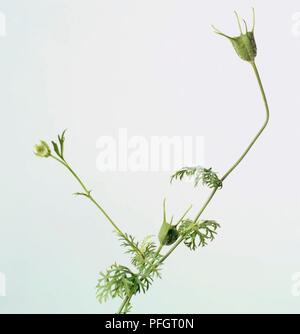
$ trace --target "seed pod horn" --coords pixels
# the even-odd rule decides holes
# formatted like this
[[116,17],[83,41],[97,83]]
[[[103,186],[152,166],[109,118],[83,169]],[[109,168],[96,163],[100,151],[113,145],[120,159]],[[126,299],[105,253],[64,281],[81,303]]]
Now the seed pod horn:
[[255,19],[255,12],[253,7],[253,26],[251,31],[248,31],[248,27],[246,22],[247,21],[243,20],[245,28],[245,32],[243,33],[239,15],[235,12],[238,24],[240,35],[236,37],[232,37],[225,34],[213,26],[214,32],[218,34],[225,37],[230,40],[236,52],[240,58],[244,60],[249,62],[253,62],[257,54],[257,49],[256,42],[254,37]]

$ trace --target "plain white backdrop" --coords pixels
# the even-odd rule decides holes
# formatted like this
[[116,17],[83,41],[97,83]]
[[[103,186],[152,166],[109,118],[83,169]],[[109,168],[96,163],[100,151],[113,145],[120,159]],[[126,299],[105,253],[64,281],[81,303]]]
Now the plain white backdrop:
[[141,239],[146,235],[157,233],[162,219],[162,199],[167,198],[169,211],[177,215],[192,203],[196,212],[208,193],[204,188],[194,189],[190,183],[169,185],[169,172],[99,172],[96,167],[98,152],[96,142],[102,136],[117,136],[118,128],[126,128],[130,136],[203,136],[205,140],[205,158],[207,166],[223,173],[239,155],[263,122],[264,112],[256,81],[249,65],[238,58],[229,42],[211,32],[211,23],[230,35],[238,32],[233,10],[250,20],[252,5],[257,11],[256,37],[258,48],[257,60],[271,108],[271,121],[267,130],[247,158],[227,181],[205,213],[204,218],[217,220],[222,226],[216,240],[206,248],[191,252],[183,246],[164,264],[162,280],[157,280],[147,295],[135,297],[133,311],[138,313],[279,312],[299,312],[300,296],[295,292],[296,276],[300,271],[299,246],[300,233],[299,130],[299,55],[300,47],[299,2],[290,0],[282,2],[258,1],[134,0],[43,0],[3,0],[0,5],[0,10],[5,16],[5,35],[0,37],[1,181],[0,240],[0,271],[6,276],[6,297],[0,297],[0,313],[56,313],[65,312],[104,313],[115,312],[118,301],[100,305],[95,299],[95,287],[98,273],[115,261],[123,263],[127,261],[104,218],[85,200],[71,195],[79,189],[73,179],[56,163],[33,157],[32,147],[40,139],[49,140],[68,127],[66,150],[68,159],[93,191],[95,196],[123,229]]

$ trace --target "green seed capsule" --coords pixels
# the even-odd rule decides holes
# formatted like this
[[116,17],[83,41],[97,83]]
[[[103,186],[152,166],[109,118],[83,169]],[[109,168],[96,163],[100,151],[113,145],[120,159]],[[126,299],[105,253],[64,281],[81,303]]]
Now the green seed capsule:
[[257,50],[256,43],[255,41],[253,32],[248,32],[245,34],[235,38],[231,38],[231,41],[233,45],[235,50],[240,57],[242,59],[249,62],[254,61],[255,58],[257,54]]
[[164,221],[159,232],[159,236],[158,234],[159,240],[161,245],[172,245],[178,239],[179,235],[179,234],[176,228],[170,224]]
[[242,29],[240,19],[237,13],[235,11],[240,32],[240,36],[235,37],[231,37],[227,35],[226,35],[214,27],[213,27],[216,33],[220,35],[225,37],[230,40],[236,52],[240,58],[244,60],[249,62],[253,62],[257,54],[257,48],[254,36],[255,20],[255,13],[253,8],[253,27],[251,31],[248,31],[248,27],[246,22],[247,21],[243,20],[245,27],[245,33],[242,32]]
[[165,202],[164,200],[163,209],[163,222],[158,235],[159,240],[161,245],[171,245],[174,243],[175,243],[179,236],[179,234],[175,226],[174,226],[166,221],[166,215]]

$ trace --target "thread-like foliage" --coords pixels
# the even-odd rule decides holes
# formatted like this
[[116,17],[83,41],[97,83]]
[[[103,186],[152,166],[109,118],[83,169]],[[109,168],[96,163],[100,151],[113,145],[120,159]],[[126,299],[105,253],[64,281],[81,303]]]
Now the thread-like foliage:
[[[110,298],[119,298],[124,299],[132,295],[143,292],[144,293],[149,289],[152,284],[155,277],[160,277],[160,265],[157,264],[162,255],[157,255],[157,247],[150,237],[146,237],[141,243],[137,242],[133,236],[126,234],[123,235],[118,233],[118,236],[124,249],[126,253],[131,255],[131,262],[138,271],[134,272],[126,266],[117,264],[115,263],[104,272],[100,272],[97,286],[96,287],[97,291],[96,294],[97,298],[101,303],[105,302]],[[128,313],[131,307],[130,302],[125,304],[122,313]]]
[[[141,243],[137,242],[133,236],[126,234],[122,235],[118,234],[121,245],[124,249],[126,254],[131,254],[131,262],[139,271],[143,271],[145,269],[155,260],[159,259],[160,255],[157,254],[157,248],[156,244],[152,240],[152,236],[147,236]],[[160,268],[153,268],[153,275],[159,277],[160,277]]]
[[[108,220],[120,238],[122,247],[130,256],[133,270],[126,266],[115,263],[104,272],[100,273],[97,286],[97,297],[101,303],[108,299],[117,297],[123,300],[117,313],[128,313],[131,308],[131,296],[148,290],[156,276],[160,277],[160,267],[182,241],[191,250],[205,246],[214,239],[220,226],[215,220],[198,220],[215,195],[218,189],[222,188],[223,182],[237,167],[245,157],[265,129],[269,121],[269,106],[259,73],[254,60],[257,52],[254,36],[255,16],[253,11],[253,26],[252,31],[248,31],[248,27],[245,20],[245,33],[242,32],[240,17],[236,14],[241,35],[236,37],[231,37],[214,28],[216,33],[230,40],[239,56],[250,63],[254,71],[265,106],[266,118],[263,125],[242,154],[221,178],[210,168],[204,168],[200,166],[192,167],[185,167],[172,174],[171,181],[187,178],[193,179],[195,187],[201,183],[209,188],[213,189],[207,200],[200,209],[195,220],[185,218],[190,209],[190,207],[174,225],[172,220],[167,222],[164,206],[164,219],[158,234],[159,248],[148,236],[140,243],[133,237],[123,232],[91,194],[89,189],[71,167],[64,157],[65,130],[58,138],[58,142],[52,141],[53,153],[46,141],[42,140],[34,148],[35,156],[42,158],[50,158],[56,160],[69,171],[81,186],[81,191],[75,194],[84,196],[92,202]],[[165,254],[161,256],[161,249],[173,245]]]
[[139,288],[139,283],[138,285],[136,274],[133,273],[128,267],[114,263],[105,273],[101,272],[99,277],[97,286],[96,287],[97,291],[96,295],[98,300],[102,303],[107,301],[110,298],[114,298],[118,297],[123,299],[130,295],[132,292],[136,292]]
[[194,250],[198,247],[202,246],[202,247],[206,246],[208,242],[213,241],[217,233],[217,228],[221,227],[217,222],[210,220],[195,222],[191,220],[187,219],[188,220],[183,221],[178,230],[180,235],[185,239],[183,241],[186,246],[192,250]]
[[180,181],[185,177],[192,178],[193,176],[194,180],[194,186],[197,187],[201,181],[203,185],[210,187],[208,188],[218,188],[216,189],[222,188],[222,181],[218,178],[217,173],[212,170],[212,168],[204,168],[200,166],[195,166],[197,167],[184,167],[173,174],[171,178],[171,183],[175,180],[180,180]]

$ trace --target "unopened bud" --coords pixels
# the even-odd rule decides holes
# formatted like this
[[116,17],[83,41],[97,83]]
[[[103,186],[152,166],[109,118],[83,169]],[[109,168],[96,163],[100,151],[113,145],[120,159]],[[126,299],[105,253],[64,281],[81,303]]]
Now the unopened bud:
[[51,151],[47,143],[46,142],[41,140],[39,144],[35,145],[34,150],[35,155],[39,157],[43,157],[46,158],[50,156],[51,155]]

